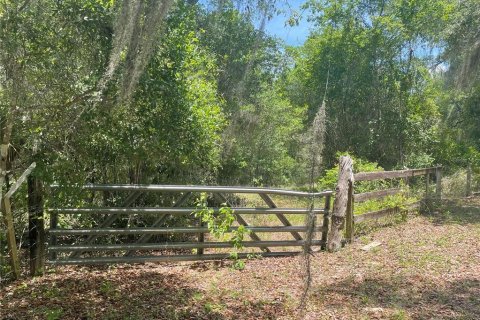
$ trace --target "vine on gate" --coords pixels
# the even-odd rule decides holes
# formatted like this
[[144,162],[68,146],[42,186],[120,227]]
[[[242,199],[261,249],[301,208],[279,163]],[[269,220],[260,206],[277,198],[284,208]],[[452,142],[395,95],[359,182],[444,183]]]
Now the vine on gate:
[[239,258],[238,252],[243,248],[243,242],[245,235],[249,233],[250,231],[241,225],[235,228],[231,228],[235,220],[236,220],[234,211],[232,208],[228,207],[226,203],[222,203],[218,211],[218,212],[208,206],[207,201],[208,197],[208,193],[201,193],[200,197],[197,201],[195,215],[195,217],[200,218],[202,222],[206,224],[209,231],[217,240],[226,240],[226,233],[230,234],[228,240],[233,246],[233,252],[230,253],[230,258],[234,260],[234,264],[233,265],[234,269],[242,270],[245,266],[245,262]]

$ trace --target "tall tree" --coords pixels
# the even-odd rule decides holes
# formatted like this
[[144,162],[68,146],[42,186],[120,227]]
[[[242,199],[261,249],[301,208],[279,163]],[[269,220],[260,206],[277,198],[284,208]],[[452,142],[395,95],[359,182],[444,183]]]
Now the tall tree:
[[[368,159],[377,160],[386,167],[396,166],[398,162],[408,165],[409,158],[415,156],[416,149],[431,154],[430,148],[438,120],[438,111],[433,98],[435,94],[425,54],[422,50],[422,44],[431,39],[436,29],[419,27],[429,25],[425,21],[436,17],[441,20],[446,6],[442,1],[431,2],[423,1],[361,1],[341,0],[337,1],[310,1],[307,5],[317,26],[303,47],[293,51],[296,66],[288,77],[286,85],[295,104],[308,104],[310,121],[322,103],[323,97],[327,96],[327,130],[325,156],[330,165],[337,150],[348,150]],[[326,87],[327,77],[331,83]]]

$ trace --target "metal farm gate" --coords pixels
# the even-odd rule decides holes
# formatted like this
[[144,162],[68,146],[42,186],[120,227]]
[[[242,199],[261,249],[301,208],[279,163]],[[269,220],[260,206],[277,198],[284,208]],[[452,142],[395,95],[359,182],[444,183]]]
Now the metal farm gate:
[[[308,201],[296,201],[306,206],[299,205],[295,208],[279,208],[271,196],[294,200],[315,197],[315,203],[320,204],[319,208],[314,208],[315,215],[322,215],[317,221],[317,235],[311,244],[320,248],[325,248],[329,223],[329,214],[332,191],[313,193],[288,190],[245,187],[152,185],[104,185],[93,184],[83,186],[81,189],[92,194],[99,192],[114,194],[128,193],[121,207],[61,207],[49,209],[50,221],[48,248],[49,263],[56,265],[107,264],[118,263],[137,263],[150,262],[212,260],[228,258],[233,245],[229,240],[222,241],[209,236],[209,230],[193,213],[198,209],[191,206],[191,198],[207,192],[211,199],[216,199],[213,209],[218,213],[220,203],[228,205],[233,211],[236,221],[229,231],[244,225],[249,232],[242,244],[244,250],[237,255],[243,259],[253,252],[262,256],[283,256],[299,254],[304,243],[304,234],[307,229],[304,218],[309,214]],[[132,206],[139,197],[149,193],[159,193],[178,196],[170,207],[146,207]],[[91,217],[89,228],[80,225],[78,228],[61,228],[62,223],[70,215],[77,217]],[[234,206],[236,201],[232,200],[247,194],[257,194],[262,205],[257,207]],[[149,225],[135,225],[135,217],[148,218],[141,221],[149,221]],[[134,222],[120,227],[114,225],[127,218]],[[290,223],[293,217],[297,217],[294,223]],[[60,187],[53,186],[54,191]]]

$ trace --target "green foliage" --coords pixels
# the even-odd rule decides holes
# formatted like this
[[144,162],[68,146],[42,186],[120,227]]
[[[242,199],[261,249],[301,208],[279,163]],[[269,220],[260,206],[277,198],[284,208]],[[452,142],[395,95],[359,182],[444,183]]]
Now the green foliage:
[[[46,206],[122,206],[125,195],[106,193],[104,197],[70,187],[87,183],[127,183],[281,185],[298,186],[309,182],[311,155],[304,152],[310,147],[323,150],[322,177],[315,177],[320,189],[334,189],[338,173],[334,165],[341,150],[354,154],[355,172],[432,166],[440,163],[451,167],[480,166],[480,90],[478,66],[479,46],[478,29],[480,13],[477,0],[454,1],[438,0],[393,0],[379,1],[357,0],[305,0],[304,9],[314,27],[304,45],[292,49],[265,33],[262,27],[278,10],[279,1],[217,1],[201,2],[178,0],[164,21],[161,41],[151,43],[152,53],[129,100],[121,99],[124,79],[120,71],[113,74],[105,88],[102,84],[114,45],[115,22],[119,15],[120,2],[103,0],[27,1],[0,0],[0,134],[2,141],[7,122],[13,125],[7,180],[11,184],[32,161],[38,162],[34,175],[48,184],[54,182],[65,186],[55,194],[56,202],[46,196]],[[224,206],[217,216],[202,204],[198,214],[211,226],[214,237],[222,237],[234,221],[234,213]],[[325,146],[308,146],[308,132],[325,97]],[[20,189],[15,204],[16,228],[23,231],[26,220],[21,208],[25,206],[26,189]],[[59,221],[61,226],[95,226],[99,221],[93,217],[72,216]],[[357,193],[402,186],[383,181],[356,183]],[[139,204],[172,205],[173,197],[148,194],[138,200]],[[366,202],[358,211],[372,210],[409,200],[392,197],[383,203]],[[132,48],[124,48],[118,70],[126,70],[135,63],[127,52]],[[238,252],[246,230],[240,226],[230,239]],[[288,22],[295,25],[300,17],[294,12]],[[120,218],[117,225],[123,227],[132,221]],[[134,221],[147,226],[148,222],[136,217]]]
[[56,320],[61,319],[64,312],[62,309],[63,308],[55,308],[53,309],[49,309],[45,310],[44,315],[45,313],[45,318],[48,320]]
[[357,215],[389,208],[393,208],[397,207],[401,209],[405,209],[407,204],[414,202],[417,199],[413,197],[409,197],[404,194],[396,194],[398,195],[390,196],[386,197],[380,200],[370,200],[360,203],[356,203],[354,209],[354,214]]
[[243,270],[245,267],[245,261],[240,259],[238,259],[238,254],[236,253],[232,253],[231,256],[232,260],[233,258],[234,260],[233,268],[236,270]]
[[331,166],[336,160],[334,156],[338,150],[348,150],[363,158],[379,161],[385,168],[393,168],[399,163],[403,165],[403,158],[419,149],[430,155],[440,116],[436,99],[437,87],[433,86],[433,79],[428,67],[429,57],[422,52],[421,44],[428,39],[433,42],[439,25],[431,22],[432,16],[443,21],[444,15],[448,15],[450,8],[444,1],[435,1],[435,5],[428,1],[387,1],[379,2],[348,0],[337,2],[311,0],[305,5],[311,12],[311,18],[318,26],[302,47],[290,51],[296,66],[287,74],[286,81],[287,91],[292,102],[297,105],[308,105],[310,122],[326,96],[327,132],[324,156],[327,166]]
[[[211,208],[210,209],[207,205],[208,194],[202,193],[200,197],[197,202],[197,208],[195,212],[195,217],[201,218],[202,222],[207,224],[208,229],[213,236],[218,239],[222,239],[225,234],[229,232],[232,225],[235,220],[235,216],[233,210],[229,207],[224,204],[220,207],[218,214]],[[237,237],[232,236],[232,240]]]
[[293,106],[274,89],[266,89],[258,98],[258,101],[254,104],[243,105],[231,123],[226,134],[232,138],[224,143],[223,166],[220,175],[220,180],[232,180],[232,176],[237,178],[239,184],[269,185],[285,185],[294,182],[301,169],[299,165],[299,160],[295,155],[299,148],[299,141],[303,128],[302,119],[305,113],[305,108]]
[[441,164],[457,167],[463,167],[471,161],[472,155],[480,151],[480,132],[478,128],[480,117],[478,105],[480,100],[480,85],[479,68],[480,40],[478,32],[478,26],[480,22],[480,12],[477,0],[466,0],[468,1],[452,2],[453,9],[450,20],[441,34],[445,41],[443,57],[448,65],[447,71],[440,75],[438,81],[443,84],[443,94],[439,97],[443,121],[440,129],[437,156]]
[[243,247],[244,236],[249,233],[248,229],[241,225],[234,229],[231,228],[236,218],[233,210],[225,204],[222,204],[217,213],[211,208],[209,208],[207,202],[208,194],[202,193],[197,202],[197,208],[195,212],[195,217],[200,218],[202,222],[206,224],[210,232],[215,238],[224,241],[226,233],[230,234],[228,241],[232,243],[234,250],[229,256],[234,260],[234,268],[240,270],[244,268],[244,261],[239,260],[238,253]]
[[480,37],[478,33],[478,25],[480,22],[480,9],[476,0],[466,0],[450,4],[453,8],[450,20],[441,34],[444,36],[444,40],[446,44],[444,56],[446,57],[450,66],[447,78],[447,83],[455,85],[455,89],[461,92],[463,91],[468,94],[468,90],[478,88],[480,84],[480,79],[479,75],[480,65],[478,57],[480,53]]
[[[384,171],[384,169],[375,162],[370,162],[366,160],[359,158],[349,153],[345,152],[339,152],[335,155],[338,160],[341,156],[349,156],[353,161],[353,167],[354,173],[365,172],[369,172]],[[335,190],[337,184],[338,178],[338,164],[333,167],[327,170],[323,176],[319,180],[319,190]],[[356,192],[359,193],[371,191],[380,188],[385,184],[381,181],[363,181],[355,183]]]
[[277,185],[290,183],[297,174],[298,161],[295,154],[298,148],[299,136],[303,129],[304,107],[292,106],[279,87],[275,85],[278,75],[286,66],[284,56],[277,42],[260,30],[256,30],[250,14],[242,14],[242,10],[237,10],[232,1],[224,1],[215,4],[217,10],[201,12],[199,25],[203,28],[199,39],[213,55],[218,66],[218,91],[226,101],[223,107],[228,123],[223,133],[221,164],[217,181],[223,184]]
[[[305,144],[304,136],[322,100],[326,95],[327,131],[324,153],[325,164],[328,168],[334,164],[338,150],[348,150],[364,159],[375,160],[385,168],[425,166],[440,162],[447,163],[466,156],[470,147],[479,150],[476,109],[478,92],[475,80],[467,91],[459,93],[453,88],[445,92],[444,79],[428,67],[432,57],[424,47],[434,47],[446,40],[447,53],[464,48],[475,39],[475,23],[478,13],[473,0],[457,5],[441,0],[396,1],[377,2],[344,0],[337,4],[328,1],[310,0],[304,5],[316,27],[305,44],[298,48],[283,48],[279,42],[255,27],[260,17],[238,7],[231,1],[213,2],[209,10],[202,4],[178,0],[166,20],[162,40],[154,45],[154,54],[145,69],[131,101],[119,104],[117,98],[122,80],[116,73],[104,92],[97,92],[113,45],[112,27],[120,6],[111,1],[86,0],[57,2],[45,1],[30,2],[17,13],[18,5],[7,1],[2,8],[2,70],[18,70],[14,78],[2,80],[0,87],[0,115],[5,119],[13,98],[19,106],[14,119],[15,133],[12,144],[18,150],[24,150],[15,162],[19,166],[34,160],[38,163],[37,175],[44,180],[69,184],[87,181],[189,183],[214,181],[229,184],[282,185],[304,183],[309,171],[308,162],[302,154]],[[261,8],[268,18],[277,11],[275,4],[252,1],[249,6]],[[466,59],[467,52],[456,59],[447,54],[453,68]],[[455,40],[462,32],[468,35],[465,44]],[[458,22],[442,32],[455,18]],[[128,65],[123,56],[120,63]]]
[[430,154],[428,154],[424,152],[419,151],[419,152],[409,154],[409,155],[405,157],[404,163],[407,168],[424,168],[433,167],[435,164],[435,158]]
[[[414,196],[406,195],[404,192],[396,195],[386,197],[380,200],[374,199],[359,203],[355,203],[354,210],[354,214],[360,214],[383,209],[397,207],[403,209],[407,204],[415,202],[417,200]],[[406,191],[408,187],[404,183],[402,180],[398,181],[376,180],[374,181],[363,181],[355,182],[355,193],[362,193],[395,187]],[[353,159],[354,169],[354,173],[365,172],[370,172],[385,171],[375,162],[371,162],[354,156],[348,153],[337,153],[337,159],[341,156],[348,156]],[[319,188],[322,190],[326,189],[335,190],[338,178],[338,166],[336,166],[326,171],[324,176],[319,179]]]
[[[44,180],[70,184],[87,181],[103,181],[142,182],[142,177],[148,177],[147,183],[155,181],[178,183],[193,183],[211,179],[220,164],[220,133],[226,124],[222,109],[222,100],[218,94],[216,81],[217,67],[211,54],[201,46],[196,30],[195,9],[180,3],[170,15],[166,35],[161,43],[155,47],[155,53],[147,67],[131,101],[123,104],[116,104],[118,91],[113,80],[100,102],[93,98],[80,99],[72,108],[56,113],[66,117],[57,119],[49,113],[56,111],[51,108],[44,114],[39,113],[38,122],[31,133],[31,145],[36,144],[39,172]],[[96,80],[100,79],[102,69],[95,71],[96,78],[81,87],[88,91],[95,90]],[[95,42],[95,46],[105,45],[99,50],[107,54],[109,42]],[[67,62],[76,57],[66,55],[61,58]],[[58,67],[54,72],[63,73]],[[65,140],[65,145],[58,142]],[[78,45],[84,47],[90,44]],[[105,19],[104,23],[111,23]]]

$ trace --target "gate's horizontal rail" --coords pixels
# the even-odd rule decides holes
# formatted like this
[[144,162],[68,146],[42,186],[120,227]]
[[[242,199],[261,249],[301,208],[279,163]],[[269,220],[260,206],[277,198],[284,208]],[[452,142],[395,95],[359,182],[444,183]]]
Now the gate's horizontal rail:
[[[233,243],[227,242],[205,242],[201,243],[197,242],[174,242],[170,243],[158,243],[136,244],[125,244],[103,245],[66,245],[50,246],[48,251],[57,252],[84,251],[109,251],[132,250],[153,250],[176,249],[214,248],[229,248],[233,247]],[[304,245],[306,241],[293,241],[246,241],[242,242],[242,247],[277,247],[300,246]],[[312,245],[321,245],[323,241],[316,240],[312,241]]]
[[[160,234],[183,233],[209,233],[209,229],[205,227],[173,227],[169,228],[135,228],[121,229],[117,228],[97,229],[50,229],[49,233],[56,236],[69,235],[110,235],[114,234],[116,235],[147,234]],[[302,226],[257,227],[250,227],[245,227],[248,231],[257,232],[306,232],[308,227]],[[319,232],[325,231],[323,227],[315,229]],[[239,228],[237,227],[233,227],[229,229],[230,232]]]
[[[106,214],[180,214],[191,214],[198,210],[197,208],[55,208],[48,211],[63,214],[93,214],[97,213]],[[308,209],[280,208],[231,208],[235,214],[307,214],[311,211]],[[321,214],[326,211],[323,209],[316,209],[313,211],[317,214]],[[210,208],[217,212],[218,212],[220,208]]]
[[[178,185],[141,185],[119,184],[112,185],[104,184],[88,184],[79,187],[85,190],[98,191],[143,191],[166,192],[200,192],[223,193],[243,193],[266,194],[272,194],[296,196],[304,197],[313,196],[319,197],[333,194],[333,191],[323,191],[314,193],[290,190],[280,189],[246,187],[224,186],[200,186]],[[53,184],[51,188],[58,188],[61,186]]]
[[[128,263],[132,264],[137,263],[160,262],[169,262],[192,261],[221,260],[230,258],[230,254],[215,254],[193,255],[172,255],[152,256],[110,257],[83,258],[52,260],[46,262],[55,265],[84,265],[105,264]],[[294,252],[263,252],[255,253],[255,255],[259,255],[263,257],[281,257],[298,255],[302,251],[296,251]],[[249,257],[252,253],[239,253],[237,257],[243,259]]]

